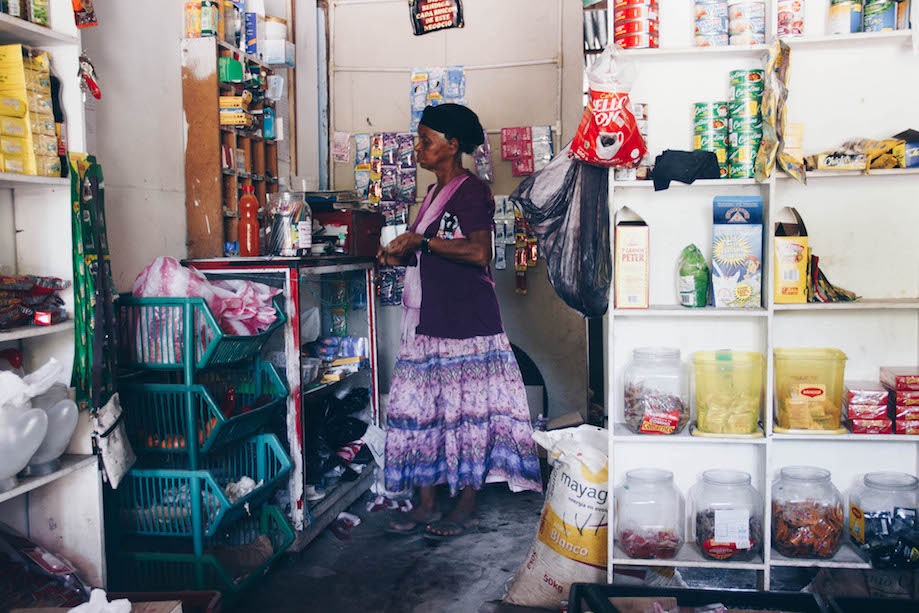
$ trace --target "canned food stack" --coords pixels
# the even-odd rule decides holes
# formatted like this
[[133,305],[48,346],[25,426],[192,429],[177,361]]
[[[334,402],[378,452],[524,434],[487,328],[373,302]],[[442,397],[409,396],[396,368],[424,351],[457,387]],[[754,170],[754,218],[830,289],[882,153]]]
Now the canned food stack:
[[696,47],[725,46],[729,45],[729,13],[727,0],[695,0],[695,30],[694,41]]
[[721,178],[727,178],[729,174],[728,159],[728,103],[724,102],[694,103],[694,150],[714,152],[717,156],[720,170]]
[[735,70],[730,73],[731,95],[728,105],[728,144],[727,157],[729,178],[752,178],[754,174],[754,164],[762,138],[762,128],[761,103],[764,90],[764,70]]
[[805,0],[778,0],[777,5],[777,35],[781,38],[801,37],[804,33],[804,10]]
[[861,32],[863,19],[863,0],[830,0],[828,18],[828,30],[830,34],[845,34]]
[[659,15],[658,0],[616,0],[614,7],[614,42],[624,49],[659,48]]
[[729,42],[731,46],[765,44],[765,23],[766,19],[765,2],[746,0],[728,0],[729,18]]
[[[898,2],[890,0],[864,0],[863,19],[863,28],[864,32],[873,32],[892,31],[897,29]],[[903,5],[908,5],[908,2],[902,2]]]
[[[619,181],[650,180],[651,157],[649,152],[643,158],[637,168],[619,168],[615,169],[615,180]],[[646,144],[648,141],[648,105],[645,103],[637,103],[633,102],[631,107],[639,131]]]

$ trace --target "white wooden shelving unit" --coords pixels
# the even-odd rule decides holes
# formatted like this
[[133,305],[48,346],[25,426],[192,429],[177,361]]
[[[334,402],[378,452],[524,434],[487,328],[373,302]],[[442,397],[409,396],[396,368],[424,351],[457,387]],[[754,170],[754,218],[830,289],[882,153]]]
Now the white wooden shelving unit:
[[[771,548],[771,483],[781,467],[800,463],[830,468],[833,482],[844,496],[863,474],[874,470],[919,471],[919,436],[872,435],[773,434],[773,348],[811,346],[841,348],[848,356],[846,379],[876,379],[881,365],[913,365],[919,362],[919,252],[914,248],[919,231],[919,168],[870,172],[809,172],[807,187],[779,175],[760,185],[752,180],[708,180],[655,193],[650,182],[610,182],[611,214],[627,205],[644,218],[651,232],[651,308],[647,310],[611,310],[605,321],[610,447],[610,504],[609,581],[616,565],[696,567],[755,571],[760,589],[769,589],[772,569],[782,567],[869,568],[846,543],[832,560],[787,559]],[[919,128],[919,110],[911,101],[919,97],[919,54],[913,53],[914,30],[837,36],[825,32],[826,0],[807,1],[805,37],[789,40],[792,51],[789,121],[804,124],[805,153],[825,151],[852,137],[885,138],[908,128]],[[762,420],[766,436],[756,439],[692,437],[687,430],[679,436],[636,436],[623,425],[623,373],[634,348],[651,345],[679,346],[689,381],[693,351],[723,349],[758,351],[766,358],[766,387]],[[653,156],[667,148],[692,150],[691,103],[726,99],[730,70],[760,68],[766,47],[697,49],[692,46],[693,1],[660,0],[661,49],[628,51],[640,70],[631,100],[649,104],[649,147]],[[694,242],[711,262],[712,198],[717,195],[761,195],[764,201],[763,308],[750,310],[684,309],[678,305],[674,277],[681,249]],[[689,491],[704,469],[728,466],[748,472],[764,500],[764,545],[762,558],[752,562],[720,562],[703,559],[691,539]],[[627,471],[641,466],[673,470],[676,484],[687,499],[686,543],[674,560],[632,560],[614,545],[616,505],[613,492]],[[784,206],[796,206],[807,225],[810,243],[830,281],[866,297],[860,302],[840,304],[774,305],[772,297],[772,236],[777,214]],[[776,30],[775,0],[767,0],[767,42]],[[695,418],[694,391],[689,392]]]
[[[67,454],[61,458],[62,468],[51,475],[20,480],[17,487],[0,495],[0,520],[31,538],[50,551],[66,558],[74,564],[83,580],[95,586],[105,587],[105,566],[101,480],[96,457],[91,455],[91,445],[87,428],[88,416],[81,413],[81,420]],[[72,250],[69,178],[51,178],[0,173],[0,269],[10,272],[54,276],[72,280]],[[68,142],[70,151],[84,151],[86,146],[83,101],[78,78],[78,60],[81,50],[81,42],[69,0],[50,0],[51,28],[46,28],[0,13],[0,44],[20,43],[50,51],[53,70],[62,81],[61,96],[68,132]],[[26,372],[44,364],[51,356],[63,362],[68,373],[74,355],[73,322],[68,321],[55,326],[22,328],[0,332],[0,349],[12,346],[22,349]],[[73,311],[72,290],[62,293],[69,313]]]

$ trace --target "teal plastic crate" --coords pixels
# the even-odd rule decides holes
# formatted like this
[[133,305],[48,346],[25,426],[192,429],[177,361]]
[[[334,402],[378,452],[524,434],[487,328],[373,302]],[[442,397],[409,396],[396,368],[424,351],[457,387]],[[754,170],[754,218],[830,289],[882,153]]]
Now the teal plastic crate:
[[[123,293],[115,303],[120,367],[126,369],[178,370],[191,366],[198,370],[218,366],[231,365],[256,356],[275,330],[286,322],[286,318],[276,298],[273,302],[277,318],[263,333],[249,336],[230,335],[222,331],[213,313],[203,298],[139,298]],[[189,346],[194,348],[192,355],[186,350]]]
[[[248,365],[233,369],[208,370],[197,375],[198,384],[148,383],[151,379],[162,380],[164,376],[180,378],[177,373],[140,374],[122,379],[119,386],[120,398],[126,414],[125,423],[133,448],[137,453],[166,454],[185,454],[190,452],[190,444],[197,443],[198,454],[205,454],[228,444],[245,438],[256,432],[277,412],[285,408],[288,391],[284,381],[272,364],[258,360]],[[236,390],[232,416],[225,415],[223,410],[229,387]]]
[[[152,469],[131,469],[116,491],[121,532],[125,535],[192,537],[196,553],[201,554],[205,537],[213,537],[219,533],[220,526],[246,515],[248,511],[269,498],[277,487],[284,483],[292,463],[274,434],[261,434],[221,452],[202,457],[200,470]],[[242,476],[248,476],[259,484],[253,491],[233,502],[228,498],[225,488],[230,482],[238,482]]]
[[[117,589],[125,591],[159,591],[218,590],[231,598],[247,589],[260,579],[295,540],[295,534],[280,510],[276,507],[265,505],[259,514],[244,519],[228,527],[227,533],[207,541],[206,553],[199,555],[188,552],[161,552],[151,553],[123,552],[117,556],[117,568],[112,569],[112,579]],[[264,535],[271,544],[272,551],[268,559],[253,568],[240,569],[230,562],[222,550],[250,545]]]

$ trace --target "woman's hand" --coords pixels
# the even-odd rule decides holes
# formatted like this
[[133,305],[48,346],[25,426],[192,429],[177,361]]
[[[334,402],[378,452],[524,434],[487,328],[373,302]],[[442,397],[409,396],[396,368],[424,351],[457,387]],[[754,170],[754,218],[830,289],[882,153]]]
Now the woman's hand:
[[403,258],[412,254],[420,249],[423,237],[419,234],[411,232],[406,232],[397,237],[386,246],[383,250],[386,254],[399,258]]

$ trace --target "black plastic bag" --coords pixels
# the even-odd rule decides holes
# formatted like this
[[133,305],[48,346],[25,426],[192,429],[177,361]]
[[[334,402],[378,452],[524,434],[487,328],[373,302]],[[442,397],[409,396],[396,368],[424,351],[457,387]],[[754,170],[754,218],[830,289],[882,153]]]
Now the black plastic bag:
[[608,198],[608,183],[609,169],[590,165],[571,159],[568,153],[570,145],[556,155],[547,167],[524,180],[509,198],[520,207],[527,222],[537,235],[540,248],[547,261],[549,281],[565,303],[586,317],[601,317],[607,312],[612,274]]

